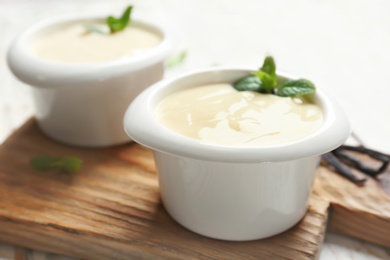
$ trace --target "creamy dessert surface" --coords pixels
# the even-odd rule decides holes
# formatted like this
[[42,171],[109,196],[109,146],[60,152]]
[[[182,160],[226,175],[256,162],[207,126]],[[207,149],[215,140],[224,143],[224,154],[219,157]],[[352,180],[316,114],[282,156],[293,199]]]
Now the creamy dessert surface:
[[134,26],[128,26],[125,30],[111,34],[107,33],[105,34],[93,32],[88,33],[86,28],[92,26],[104,31],[108,31],[108,28],[102,24],[73,24],[68,27],[59,29],[50,33],[45,34],[32,42],[30,47],[31,51],[34,55],[44,59],[72,63],[90,63],[101,62],[125,58],[129,57],[157,46],[162,40],[160,36],[147,30]]
[[246,91],[237,91],[229,84],[214,84],[203,86],[195,87],[179,91],[172,94],[160,101],[155,110],[155,116],[166,127],[183,135],[211,144],[250,146],[275,145],[295,141],[313,133],[322,126],[323,116],[320,107],[315,104],[299,99]]

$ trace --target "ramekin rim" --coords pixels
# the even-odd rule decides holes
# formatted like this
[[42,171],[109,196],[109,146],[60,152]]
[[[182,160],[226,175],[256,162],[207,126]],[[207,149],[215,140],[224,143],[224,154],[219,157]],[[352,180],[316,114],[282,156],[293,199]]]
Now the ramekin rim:
[[16,37],[11,44],[7,54],[7,61],[11,70],[19,79],[28,84],[40,87],[54,87],[71,86],[78,83],[94,81],[103,81],[113,77],[119,76],[129,72],[138,70],[158,62],[162,62],[172,51],[172,36],[170,30],[165,26],[161,26],[154,21],[136,16],[131,20],[136,24],[149,27],[158,32],[162,35],[162,40],[159,45],[147,51],[125,59],[117,59],[110,61],[94,63],[69,63],[46,60],[33,55],[26,47],[26,43],[33,35],[50,26],[60,25],[68,22],[97,19],[104,19],[104,14],[100,12],[98,13],[79,13],[67,14],[38,21],[27,28]]
[[[339,105],[326,94],[322,89],[317,87],[316,94],[325,107],[324,116],[324,122],[320,129],[308,137],[284,144],[258,147],[250,146],[226,146],[210,144],[206,144],[194,139],[184,136],[169,129],[162,125],[154,116],[153,98],[161,91],[174,82],[183,78],[192,77],[205,73],[210,73],[218,71],[252,71],[257,69],[244,67],[220,66],[221,67],[204,68],[193,70],[181,75],[160,81],[142,92],[132,103],[127,110],[124,119],[124,128],[128,135],[135,141],[154,150],[179,156],[208,161],[251,163],[263,162],[286,161],[321,155],[334,149],[343,144],[350,134],[351,130],[347,117]],[[290,78],[298,78],[286,73],[278,72],[278,76]]]

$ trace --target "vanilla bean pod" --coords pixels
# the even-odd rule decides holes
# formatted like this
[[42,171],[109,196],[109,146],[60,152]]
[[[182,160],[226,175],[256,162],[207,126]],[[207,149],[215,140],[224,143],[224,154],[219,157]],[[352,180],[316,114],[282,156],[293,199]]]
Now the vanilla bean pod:
[[373,177],[377,175],[377,170],[363,164],[360,160],[349,154],[343,152],[338,149],[335,150],[331,152],[339,158],[343,160],[343,159],[348,163],[346,164],[351,164],[352,166],[365,174],[369,175],[369,176]]
[[[333,151],[332,151],[336,156],[342,158],[347,161],[360,171],[372,177],[375,177],[380,174],[386,171],[388,167],[390,160],[390,156],[374,150],[366,148],[362,146],[355,147],[353,146],[343,145]],[[342,151],[343,150],[347,150],[357,152],[362,154],[366,154],[372,158],[378,161],[382,162],[382,166],[377,169],[368,166],[363,163],[357,158],[353,156]]]
[[367,154],[371,157],[380,161],[389,161],[390,157],[390,155],[385,154],[378,151],[367,148],[363,146],[355,146],[345,145],[341,145],[340,148],[352,151],[354,151]]
[[325,154],[324,155],[323,153],[322,158],[330,165],[342,176],[346,178],[356,184],[360,186],[364,185],[366,178],[359,178],[345,165],[331,152]]

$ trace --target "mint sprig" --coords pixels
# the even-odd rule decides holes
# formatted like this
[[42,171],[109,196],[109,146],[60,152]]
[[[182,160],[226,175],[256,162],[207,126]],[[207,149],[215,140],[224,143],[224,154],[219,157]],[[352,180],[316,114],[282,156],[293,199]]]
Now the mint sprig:
[[271,93],[273,89],[277,85],[276,66],[273,57],[269,56],[267,56],[264,60],[263,64],[259,71],[257,72],[253,72],[253,74],[257,76],[261,81],[262,82],[262,86],[261,90],[265,92],[266,93]]
[[290,80],[282,84],[278,85],[276,71],[276,66],[274,60],[272,56],[267,56],[264,60],[262,67],[257,71],[252,72],[252,74],[245,77],[239,80],[233,84],[234,88],[240,91],[253,91],[255,92],[272,94],[283,97],[289,97],[306,96],[311,95],[315,93],[315,85],[307,79]]
[[69,173],[75,172],[80,170],[82,165],[82,160],[78,158],[73,156],[61,157],[56,157],[44,155],[33,158],[30,162],[30,166],[34,169],[39,171],[56,170],[63,170]]
[[109,28],[111,33],[113,33],[124,30],[126,28],[130,21],[130,17],[133,6],[128,6],[120,18],[116,18],[112,16],[109,16],[106,20],[106,24],[107,24]]
[[290,80],[285,83],[278,88],[277,89],[276,95],[283,97],[288,97],[303,96],[310,95],[315,93],[315,86],[311,81],[304,79],[300,79],[296,80]]
[[185,50],[182,51],[176,54],[171,56],[167,59],[166,66],[168,68],[172,68],[180,65],[183,64],[187,56],[187,51]]
[[234,84],[234,88],[238,90],[239,91],[250,91],[263,93],[262,88],[261,90],[262,84],[262,82],[258,76],[254,75],[250,75],[241,79],[237,82]]

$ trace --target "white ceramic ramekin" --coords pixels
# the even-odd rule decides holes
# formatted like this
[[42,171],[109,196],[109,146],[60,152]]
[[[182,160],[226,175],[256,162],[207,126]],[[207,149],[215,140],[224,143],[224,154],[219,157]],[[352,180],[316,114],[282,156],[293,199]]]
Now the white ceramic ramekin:
[[[197,233],[213,238],[238,241],[265,238],[287,230],[299,221],[305,215],[317,165],[321,155],[341,145],[350,134],[350,127],[347,119],[341,108],[318,88],[316,95],[316,101],[324,112],[324,123],[318,131],[302,139],[281,145],[257,147],[237,147],[205,144],[177,133],[163,126],[154,116],[154,109],[160,100],[171,93],[181,89],[212,83],[233,82],[250,73],[250,69],[230,68],[213,68],[193,72],[171,79],[164,80],[152,86],[139,95],[128,108],[124,121],[126,131],[133,140],[154,150],[155,159],[158,173],[162,200],[167,210],[173,218],[185,227]],[[293,78],[279,73],[285,78]]]
[[32,86],[38,124],[45,134],[61,142],[78,146],[97,147],[115,145],[130,141],[123,129],[123,117],[130,102],[143,90],[163,77],[164,67],[164,60],[169,54],[171,47],[171,37],[164,28],[157,24],[136,19],[132,20],[132,25],[151,31],[162,37],[162,42],[156,47],[144,52],[128,58],[98,63],[75,64],[45,60],[31,54],[28,45],[47,31],[56,30],[74,23],[104,22],[104,15],[95,15],[77,14],[69,15],[43,21],[32,26],[20,34],[11,45],[8,54],[8,63],[11,70],[18,79]]

